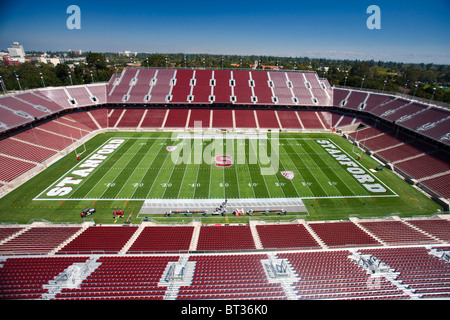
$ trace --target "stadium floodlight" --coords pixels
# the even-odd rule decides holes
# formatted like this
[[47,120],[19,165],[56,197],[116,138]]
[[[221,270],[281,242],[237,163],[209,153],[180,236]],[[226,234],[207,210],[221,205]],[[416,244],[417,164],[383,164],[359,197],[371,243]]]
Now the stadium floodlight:
[[5,85],[4,85],[2,76],[0,76],[0,85],[2,89],[3,92],[6,93],[6,90]]
[[92,70],[90,71],[92,82],[93,84],[94,82],[93,74]]
[[387,81],[385,79],[384,81],[382,93],[384,93],[385,87]]
[[71,84],[72,86],[73,84],[73,82],[71,76],[71,72],[72,71],[68,70],[68,74]]
[[19,85],[19,89],[22,90],[21,83],[20,85],[19,77],[16,73],[15,70],[14,73],[17,81]]
[[413,100],[414,99],[416,92],[416,91],[418,87],[417,83],[416,85],[415,83],[415,88],[413,96]]
[[407,80],[403,91],[403,95],[405,93],[407,86],[409,82],[409,80]]
[[43,75],[40,71],[39,75],[40,73],[40,78],[41,78],[44,89],[46,87],[43,76]]
[[346,85],[347,79],[349,77],[345,76],[344,87],[345,89]]
[[364,82],[365,78],[363,77],[362,79],[361,88],[362,90]]
[[429,103],[431,104],[432,101],[434,97],[436,89],[436,87],[434,87],[433,90],[433,94],[432,95]]

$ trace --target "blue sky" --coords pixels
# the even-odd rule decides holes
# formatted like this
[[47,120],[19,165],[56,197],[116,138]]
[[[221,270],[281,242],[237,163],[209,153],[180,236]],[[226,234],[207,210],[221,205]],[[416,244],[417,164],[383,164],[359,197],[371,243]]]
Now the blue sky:
[[[18,41],[28,50],[52,51],[74,49],[99,52],[131,50],[140,52],[233,54],[242,55],[271,55],[301,57],[305,56],[330,58],[435,63],[450,64],[450,0],[412,1],[328,1],[289,1],[239,1],[235,0],[185,1],[172,0],[167,2],[150,0],[141,2],[80,0],[60,1],[47,0],[43,1],[15,0],[6,2],[0,1],[0,50],[6,50],[13,41]],[[67,7],[74,4],[81,8],[81,30],[70,30],[66,27]],[[373,4],[381,8],[381,30],[369,30],[365,24],[370,15],[366,13],[367,7]]]

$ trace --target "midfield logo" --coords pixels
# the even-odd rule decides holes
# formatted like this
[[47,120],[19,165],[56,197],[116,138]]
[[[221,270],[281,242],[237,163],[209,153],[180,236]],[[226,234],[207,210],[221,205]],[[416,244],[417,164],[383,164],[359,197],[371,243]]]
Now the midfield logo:
[[168,146],[167,145],[166,150],[170,152],[174,151],[177,147],[178,146]]
[[292,180],[294,177],[295,176],[293,172],[291,171],[282,171],[281,174],[287,179]]

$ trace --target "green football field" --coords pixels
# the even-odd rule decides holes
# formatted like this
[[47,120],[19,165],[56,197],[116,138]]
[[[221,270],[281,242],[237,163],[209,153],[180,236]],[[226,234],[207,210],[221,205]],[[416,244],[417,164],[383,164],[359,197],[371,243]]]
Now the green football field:
[[372,171],[359,162],[357,153],[344,151],[338,143],[329,139],[308,137],[304,135],[282,136],[275,134],[173,134],[162,136],[122,136],[118,133],[98,146],[93,152],[81,154],[77,163],[61,176],[57,177],[48,187],[35,197],[36,200],[126,200],[167,199],[192,199],[299,198],[305,199],[332,198],[397,197],[396,193],[377,177],[377,173]]
[[[277,199],[284,198],[301,199],[308,212],[289,211],[287,216],[270,215],[262,219],[289,220],[300,218],[310,220],[348,219],[351,215],[363,218],[374,217],[432,215],[443,208],[386,168],[380,171],[375,171],[379,163],[356,148],[342,136],[326,133],[286,133],[261,135],[225,134],[218,136],[195,136],[186,133],[148,132],[105,132],[95,136],[77,149],[79,161],[74,150],[0,199],[0,223],[29,223],[35,221],[66,222],[79,223],[84,221],[79,214],[84,207],[94,207],[98,210],[92,218],[98,223],[123,223],[126,219],[115,221],[112,214],[113,210],[123,210],[132,223],[140,223],[146,215],[139,214],[146,200],[159,201],[174,199]],[[244,223],[257,217],[227,215],[227,217],[166,217],[163,212],[151,216],[154,221],[186,223],[195,218],[207,223]]]

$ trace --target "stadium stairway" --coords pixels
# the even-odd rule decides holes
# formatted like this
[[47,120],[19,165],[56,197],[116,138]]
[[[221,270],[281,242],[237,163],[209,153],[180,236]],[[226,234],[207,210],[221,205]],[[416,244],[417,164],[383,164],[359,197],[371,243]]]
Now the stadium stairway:
[[118,254],[121,255],[123,255],[127,253],[127,252],[135,241],[139,236],[146,226],[150,225],[154,225],[154,223],[148,222],[142,222],[139,226],[139,227],[133,235],[119,252]]
[[360,224],[357,222],[359,222],[359,218],[353,217],[349,217],[349,220],[352,222],[363,231],[366,233],[367,233],[372,237],[379,242],[384,246],[387,246],[387,244],[381,240],[381,239],[371,232],[366,228]]
[[409,222],[398,217],[393,217],[396,218],[397,218],[410,227],[427,236],[432,238],[440,243],[444,244],[448,243],[436,237],[422,229]]
[[305,225],[304,226],[317,242],[323,249],[328,249],[328,247],[322,240],[314,231],[310,226],[304,219],[299,219],[295,222]]
[[81,224],[81,227],[79,231],[74,234],[69,238],[65,241],[60,244],[60,245],[50,252],[49,253],[50,257],[52,255],[54,255],[68,244],[75,239],[81,234],[88,228],[93,225],[94,225],[94,222],[85,222]]
[[199,237],[201,226],[201,222],[193,222],[194,228],[189,249],[191,251],[195,251],[197,247]]
[[257,249],[263,249],[263,245],[262,244],[258,233],[256,227],[257,224],[261,224],[260,223],[259,221],[253,221],[251,220],[249,224],[250,224],[250,228],[253,238],[256,248]]

